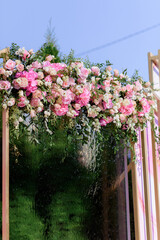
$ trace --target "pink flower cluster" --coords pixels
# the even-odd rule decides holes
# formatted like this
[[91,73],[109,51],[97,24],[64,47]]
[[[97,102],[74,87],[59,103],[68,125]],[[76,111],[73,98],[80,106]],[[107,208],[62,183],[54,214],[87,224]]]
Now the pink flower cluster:
[[106,126],[109,124],[113,124],[117,127],[123,129],[134,129],[140,126],[144,123],[153,118],[152,114],[156,107],[154,99],[150,89],[150,84],[144,82],[140,78],[130,81],[128,76],[121,73],[115,69],[112,73],[112,69],[109,65],[103,72],[98,66],[93,66],[90,68],[86,68],[82,62],[73,62],[68,65],[64,63],[52,63],[54,58],[50,55],[46,57],[46,62],[33,61],[29,66],[25,62],[33,54],[33,50],[27,51],[24,49],[17,50],[17,54],[22,59],[14,61],[10,59],[6,62],[5,67],[0,69],[0,93],[2,96],[3,101],[2,103],[4,107],[18,107],[23,112],[29,112],[31,117],[34,118],[40,113],[44,114],[44,117],[48,118],[53,114],[57,116],[66,116],[72,118],[76,118],[82,110],[93,124],[93,125],[98,131],[100,126]]

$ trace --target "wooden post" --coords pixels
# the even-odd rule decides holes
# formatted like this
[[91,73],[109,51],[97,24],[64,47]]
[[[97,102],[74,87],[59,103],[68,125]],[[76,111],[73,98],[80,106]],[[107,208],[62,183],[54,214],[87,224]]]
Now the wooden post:
[[[159,240],[160,238],[160,206],[159,189],[158,171],[157,167],[158,169],[157,162],[158,164],[157,153],[155,138],[153,130],[151,130],[152,144],[152,150],[153,162],[153,166],[154,184],[155,198],[156,212],[157,230],[157,234]],[[152,61],[153,55],[152,53],[148,53],[148,57],[149,75],[149,79],[151,83],[152,85],[153,83],[153,74]],[[156,96],[157,101],[157,105],[158,111],[157,110],[158,120],[158,124],[160,127],[160,101]],[[158,50],[158,55],[155,60],[157,60],[158,58],[158,64],[160,62],[160,50]],[[160,66],[158,65],[159,69],[159,80],[160,78]],[[155,128],[155,124],[153,121],[153,125]]]
[[[2,112],[2,240],[9,240],[9,110],[7,109],[3,109]],[[3,65],[5,64],[9,57],[8,58],[9,52],[9,48],[6,48],[0,51],[0,58],[3,58]]]
[[2,240],[9,240],[9,121],[9,110],[3,110],[2,113]]
[[[133,163],[133,152],[131,152],[132,174],[132,183],[133,199],[134,216],[135,238],[135,240],[141,240],[140,233],[141,229],[140,231],[140,223],[139,214],[138,216],[139,212],[139,203],[138,198],[137,177],[137,169],[136,169],[137,167],[135,163],[134,161]],[[133,145],[132,145],[133,147],[135,146]]]
[[151,219],[151,206],[150,201],[149,184],[148,167],[148,161],[147,142],[146,129],[145,129],[141,132],[142,150],[142,157],[143,157],[142,161],[143,165],[144,183],[144,187],[145,203],[146,221],[147,239],[148,240],[152,240],[152,236]]

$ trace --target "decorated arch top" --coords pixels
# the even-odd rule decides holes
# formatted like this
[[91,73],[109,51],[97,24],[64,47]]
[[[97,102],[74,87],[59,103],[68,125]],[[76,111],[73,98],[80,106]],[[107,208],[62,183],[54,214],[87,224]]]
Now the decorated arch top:
[[[117,70],[112,71],[111,65],[101,67],[93,66],[89,68],[85,67],[84,63],[79,61],[73,62],[69,64],[54,62],[54,56],[48,55],[45,61],[35,60],[33,50],[28,51],[23,48],[16,51],[17,59],[10,59],[5,63],[4,67],[0,69],[0,88],[1,104],[4,109],[11,108],[15,125],[23,121],[24,117],[29,115],[33,119],[42,114],[47,121],[54,116],[75,119],[83,113],[89,120],[94,129],[99,131],[101,127],[109,126],[111,124],[120,129],[134,132],[136,128],[144,126],[147,121],[152,121],[154,117],[154,112],[156,105],[149,82],[145,82],[139,77],[135,77],[131,78],[127,76],[125,72],[121,73]],[[20,114],[16,115],[17,111]]]

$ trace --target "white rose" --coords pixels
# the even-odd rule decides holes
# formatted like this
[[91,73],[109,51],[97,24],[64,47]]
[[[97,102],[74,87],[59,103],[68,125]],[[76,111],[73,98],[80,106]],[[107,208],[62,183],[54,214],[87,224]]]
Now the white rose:
[[5,103],[3,104],[2,105],[3,109],[7,109],[7,104]]
[[42,111],[42,107],[38,107],[37,110],[37,112],[41,112]]
[[47,87],[51,87],[51,84],[53,83],[49,82],[45,82],[45,86]]
[[10,107],[13,106],[13,102],[12,101],[8,101],[7,105]]
[[19,97],[23,97],[24,95],[23,94],[23,90],[19,90],[18,95],[19,93]]
[[58,84],[62,86],[63,82],[63,81],[59,76],[56,81],[57,83]]

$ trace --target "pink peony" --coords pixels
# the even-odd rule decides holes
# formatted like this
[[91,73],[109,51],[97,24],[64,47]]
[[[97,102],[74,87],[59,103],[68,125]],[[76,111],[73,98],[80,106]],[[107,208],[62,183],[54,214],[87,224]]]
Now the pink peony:
[[13,70],[15,67],[16,63],[13,61],[9,59],[6,63],[5,66],[5,68],[9,70]]
[[85,106],[89,103],[91,94],[89,90],[86,88],[84,88],[83,91],[84,92],[77,97],[76,102],[77,103],[81,105],[82,106],[80,107]]
[[7,90],[11,88],[11,85],[9,81],[6,81],[0,80],[0,90]]
[[63,104],[70,104],[72,100],[73,101],[75,97],[75,94],[70,90],[66,90],[65,92],[65,96],[62,97],[62,100]]
[[119,112],[120,112],[125,115],[127,116],[132,114],[135,108],[131,100],[128,100],[128,104],[124,105],[123,105],[119,108]]
[[94,66],[91,68],[92,73],[96,76],[99,76],[100,74],[100,69],[98,67]]
[[51,107],[52,111],[58,116],[62,116],[66,114],[68,111],[68,105],[64,104],[59,105],[61,104],[55,104],[54,107]]

